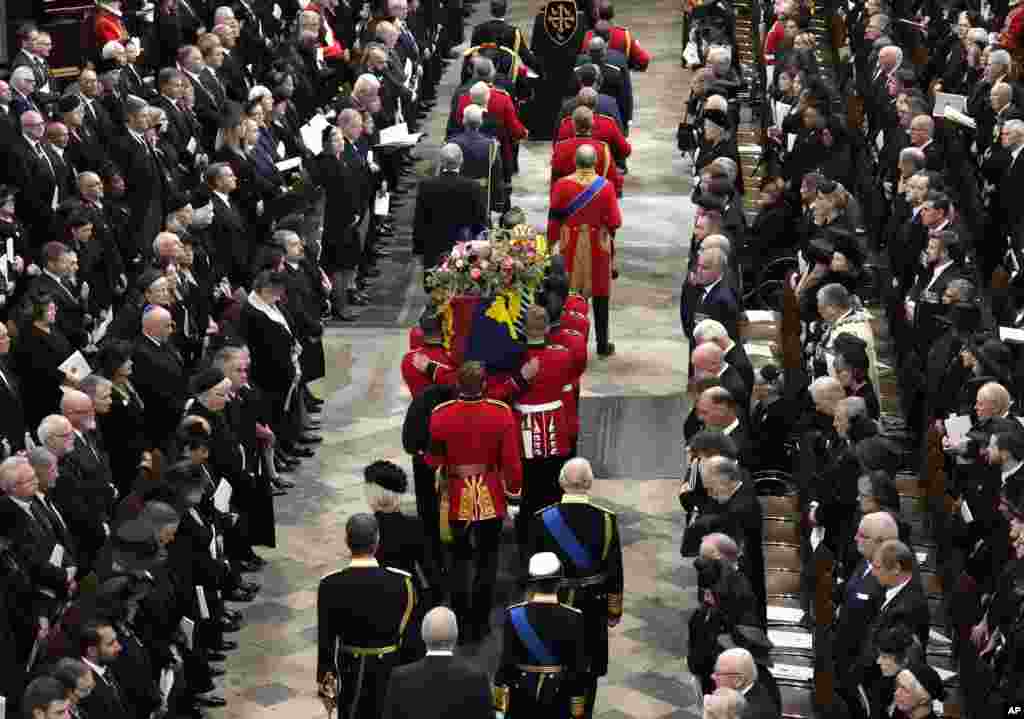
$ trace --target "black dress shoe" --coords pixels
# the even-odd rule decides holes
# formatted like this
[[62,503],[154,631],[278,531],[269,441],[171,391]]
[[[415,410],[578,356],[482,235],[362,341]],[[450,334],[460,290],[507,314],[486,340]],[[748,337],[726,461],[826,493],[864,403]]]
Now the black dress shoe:
[[[259,565],[247,559],[237,561],[237,566],[241,572],[249,573],[253,573],[261,571],[262,567]],[[272,492],[273,496],[280,496],[286,494],[283,488],[279,490],[275,488]]]
[[239,589],[247,593],[255,594],[259,592],[261,588],[261,585],[255,582],[245,581],[240,581],[238,585]]
[[235,589],[225,594],[225,599],[229,601],[243,603],[253,602],[255,595],[250,593],[244,592],[239,589]]
[[216,688],[215,684],[209,678],[205,678],[195,686],[188,687],[196,694],[204,694],[215,690]]
[[236,641],[223,639],[217,649],[222,652],[233,651],[238,648],[238,644]]
[[222,618],[218,626],[221,632],[226,633],[237,633],[241,628],[240,622],[235,622]]
[[382,274],[380,270],[373,267],[369,267],[364,270],[363,274],[365,277],[374,278],[378,277]]
[[217,667],[211,667],[209,670],[210,675],[215,678],[222,676],[227,672],[223,668]]
[[226,702],[223,697],[216,695],[208,695],[204,696],[196,696],[195,701],[199,706],[206,707],[222,707],[226,706]]
[[308,422],[304,425],[304,430],[309,431],[320,431],[322,428],[322,422],[315,420]]
[[300,444],[309,445],[317,444],[321,443],[323,439],[320,435],[310,434],[303,434],[298,437],[296,441]]
[[280,474],[294,472],[296,469],[296,465],[287,463],[279,457],[274,457],[274,467],[276,472]]
[[337,310],[332,313],[331,320],[340,322],[349,323],[358,321],[358,316],[344,311],[337,311]]
[[[284,489],[290,489],[295,487],[297,483],[279,477],[272,480],[274,486]],[[261,568],[265,567],[265,561],[261,562],[252,561],[255,565]]]
[[386,249],[379,248],[375,248],[372,253],[375,257],[380,258],[386,258],[392,256],[392,252]]
[[289,454],[302,458],[314,457],[315,452],[307,447],[295,446],[290,446],[287,450]]
[[271,487],[270,492],[271,496],[274,497],[287,496],[287,491],[283,489],[275,487]]
[[233,621],[242,621],[242,614],[240,611],[227,608],[223,609],[223,616],[224,616]]
[[347,299],[349,305],[358,306],[367,306],[371,303],[366,298],[360,295],[355,290],[349,290]]
[[282,462],[287,466],[291,468],[295,468],[301,465],[301,461],[297,458],[290,456],[283,451],[279,451],[278,455]]
[[615,354],[615,347],[614,343],[609,343],[603,348],[598,348],[597,352],[598,356],[602,358],[606,358],[611,356]]
[[[207,651],[207,657],[208,661],[215,662],[221,662],[226,661],[227,655],[221,651]],[[213,687],[212,683],[210,687],[207,691],[211,691]]]

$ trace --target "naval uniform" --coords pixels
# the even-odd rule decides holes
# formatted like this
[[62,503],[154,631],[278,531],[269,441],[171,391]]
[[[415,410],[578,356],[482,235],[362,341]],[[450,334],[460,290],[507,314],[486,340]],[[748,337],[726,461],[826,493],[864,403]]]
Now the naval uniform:
[[552,552],[557,555],[565,573],[560,597],[566,605],[579,609],[583,614],[585,633],[585,653],[588,663],[585,681],[586,699],[586,716],[590,716],[593,709],[598,677],[606,675],[608,667],[608,622],[622,616],[624,583],[622,553],[616,515],[611,511],[592,503],[587,495],[565,494],[561,501],[536,512],[530,532],[531,542],[529,556],[542,552]]
[[325,576],[320,582],[318,592],[318,651],[317,684],[322,686],[327,675],[332,673],[337,680],[338,719],[376,719],[380,716],[391,670],[397,663],[404,633],[415,608],[416,598],[411,576],[402,570],[382,567],[372,558],[354,558],[348,568]]
[[529,601],[507,607],[505,614],[503,650],[500,665],[494,681],[495,710],[503,712],[510,719],[564,719],[568,716],[582,717],[584,710],[584,695],[587,669],[584,616],[579,610],[555,602]]

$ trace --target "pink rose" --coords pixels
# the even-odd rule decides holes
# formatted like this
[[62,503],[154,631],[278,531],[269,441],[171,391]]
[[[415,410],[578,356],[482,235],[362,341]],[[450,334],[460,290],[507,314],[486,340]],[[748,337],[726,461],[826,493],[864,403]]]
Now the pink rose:
[[514,264],[512,258],[506,257],[502,263],[502,269],[509,271],[513,270]]
[[481,280],[482,274],[481,269],[475,267],[470,270],[470,277],[475,281]]

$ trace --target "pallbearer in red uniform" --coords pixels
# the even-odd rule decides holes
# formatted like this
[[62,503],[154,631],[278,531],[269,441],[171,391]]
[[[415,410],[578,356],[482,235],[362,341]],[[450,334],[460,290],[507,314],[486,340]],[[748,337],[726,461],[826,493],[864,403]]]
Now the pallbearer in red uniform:
[[597,156],[593,147],[584,145],[576,151],[577,172],[556,182],[551,191],[548,230],[549,243],[558,243],[559,251],[564,259],[571,289],[586,297],[591,297],[593,302],[598,356],[606,357],[614,353],[614,345],[608,341],[609,303],[614,261],[614,232],[623,224],[614,186],[595,172]]
[[561,496],[557,478],[563,464],[570,456],[574,414],[567,412],[564,394],[566,386],[572,387],[579,378],[578,365],[575,357],[566,347],[548,342],[546,336],[548,326],[546,309],[534,304],[527,311],[525,326],[528,345],[527,359],[539,361],[540,370],[531,382],[529,389],[522,393],[513,404],[521,439],[523,475],[523,487],[520,513],[516,520],[516,529],[524,578],[526,573],[528,530],[532,515],[540,508],[559,500]]
[[578,408],[581,378],[586,369],[588,358],[587,340],[585,335],[574,329],[562,326],[561,318],[566,313],[560,302],[556,305],[549,300],[548,309],[549,315],[548,342],[566,347],[572,356],[576,372],[576,381],[563,386],[563,399],[570,426],[570,456],[575,456],[579,430],[579,421]]
[[452,547],[455,562],[450,583],[452,603],[468,641],[481,640],[489,630],[489,618],[496,578],[500,532],[507,509],[507,498],[520,496],[522,484],[522,469],[515,417],[510,407],[502,402],[484,398],[484,368],[479,362],[466,362],[459,368],[458,383],[459,398],[438,406],[432,414],[430,424],[431,450],[426,462],[441,469],[440,482],[447,485],[449,508],[448,517],[454,539]]
[[441,319],[431,310],[427,310],[420,319],[419,328],[421,330],[422,344],[410,348],[401,361],[401,372],[403,380],[414,398],[420,394],[427,387],[434,383],[433,378],[415,366],[422,361],[415,361],[416,355],[421,355],[429,362],[433,362],[440,368],[452,370],[452,363],[448,353],[443,344]]
[[[606,115],[594,114],[591,135],[594,139],[606,142],[611,150],[617,166],[624,166],[632,150],[631,145],[614,119]],[[577,136],[573,117],[564,117],[560,124],[555,141],[557,142]],[[586,87],[581,89],[578,95],[580,106],[585,106],[593,112],[597,102],[597,92],[591,87]],[[591,102],[586,101],[589,96],[593,98]]]
[[596,161],[595,170],[596,174],[610,181],[614,187],[617,197],[622,195],[623,178],[619,173],[612,151],[608,144],[592,136],[594,117],[592,111],[585,107],[577,107],[572,116],[576,136],[555,143],[551,164],[551,179],[553,184],[563,177],[571,175],[576,171],[576,152],[578,148],[587,145],[592,146],[596,153]]
[[621,52],[627,59],[630,70],[646,71],[652,56],[640,46],[627,28],[613,24],[614,14],[614,9],[610,0],[598,0],[596,11],[596,22],[594,30],[588,31],[585,35],[581,46],[582,52],[589,47],[590,40],[596,35],[605,39],[609,48]]

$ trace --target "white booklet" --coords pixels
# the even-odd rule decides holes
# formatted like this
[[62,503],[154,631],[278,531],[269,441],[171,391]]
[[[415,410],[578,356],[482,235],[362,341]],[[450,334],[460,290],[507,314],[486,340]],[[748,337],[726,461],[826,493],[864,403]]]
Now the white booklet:
[[969,415],[952,415],[944,421],[946,430],[950,443],[955,445],[960,443],[966,436],[973,426],[972,421]]
[[769,629],[767,633],[769,641],[778,648],[784,648],[808,650],[812,649],[813,645],[813,636],[807,632],[801,632],[773,629]]
[[49,562],[53,567],[61,568],[65,552],[64,546],[58,543],[54,545],[49,558]]
[[1009,327],[999,327],[999,336],[1001,341],[1017,343],[1024,343],[1024,329],[1020,329]]
[[302,161],[300,157],[292,157],[275,163],[276,168],[281,172],[285,172],[301,166]]
[[793,681],[807,682],[812,680],[814,672],[813,667],[802,666],[787,664],[776,664],[768,668],[775,678]]
[[952,645],[952,640],[933,628],[929,630],[929,640],[937,644],[948,645]]
[[797,623],[801,621],[805,615],[805,611],[798,608],[775,606],[769,605],[767,608],[767,617],[768,621],[784,622],[789,623]]
[[769,310],[747,310],[745,313],[746,319],[748,323],[765,323],[774,322],[776,318],[776,312]]
[[232,496],[233,490],[231,486],[226,480],[222,478],[219,483],[214,493],[213,500],[214,507],[221,513],[228,513],[230,510],[230,500]]
[[77,350],[59,365],[58,369],[79,381],[90,375],[92,371],[90,366],[80,351]]

